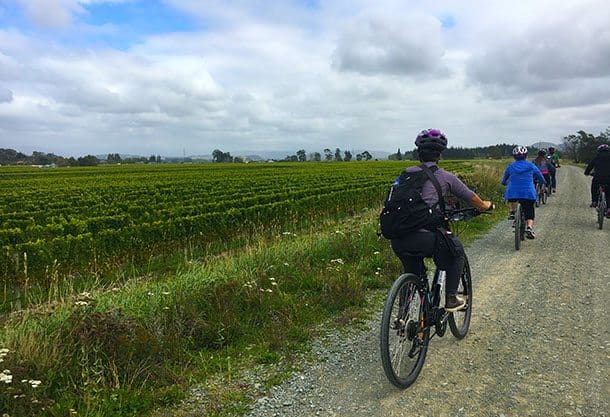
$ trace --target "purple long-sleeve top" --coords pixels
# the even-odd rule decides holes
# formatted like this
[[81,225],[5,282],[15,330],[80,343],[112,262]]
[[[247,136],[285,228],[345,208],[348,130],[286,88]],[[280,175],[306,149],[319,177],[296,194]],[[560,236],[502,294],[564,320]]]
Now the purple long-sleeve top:
[[[433,173],[440,183],[443,196],[447,196],[451,194],[469,203],[475,193],[471,190],[455,175],[441,168],[440,168]],[[423,186],[422,191],[422,198],[430,207],[438,203],[438,194],[434,186],[431,181],[427,181]],[[413,166],[406,169],[407,172],[417,172],[422,170],[419,166]],[[437,165],[437,162],[425,162],[424,164],[429,167]]]

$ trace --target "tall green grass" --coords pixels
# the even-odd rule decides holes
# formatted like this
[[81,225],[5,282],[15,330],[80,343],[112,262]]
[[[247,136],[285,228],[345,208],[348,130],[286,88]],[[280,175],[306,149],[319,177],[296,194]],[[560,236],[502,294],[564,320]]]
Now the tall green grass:
[[[391,252],[388,242],[377,238],[377,208],[331,225],[320,223],[320,229],[287,230],[272,241],[262,240],[226,253],[206,258],[162,280],[131,280],[120,287],[87,292],[18,312],[5,319],[0,336],[2,366],[12,378],[11,383],[0,383],[0,410],[12,417],[45,415],[58,416],[140,416],[157,406],[174,404],[184,397],[185,388],[195,383],[203,383],[214,400],[209,402],[207,412],[211,415],[222,415],[230,410],[243,410],[248,401],[249,386],[237,382],[243,369],[279,362],[287,365],[268,375],[265,385],[276,383],[290,370],[291,354],[303,349],[304,343],[311,338],[314,325],[330,317],[338,317],[337,323],[350,323],[349,319],[367,307],[367,295],[370,290],[387,287],[399,272],[399,262]],[[498,196],[498,171],[474,170],[468,180],[484,196]],[[466,240],[485,231],[501,214],[490,217],[480,217],[469,222],[461,237]],[[220,378],[224,384],[214,384]]]

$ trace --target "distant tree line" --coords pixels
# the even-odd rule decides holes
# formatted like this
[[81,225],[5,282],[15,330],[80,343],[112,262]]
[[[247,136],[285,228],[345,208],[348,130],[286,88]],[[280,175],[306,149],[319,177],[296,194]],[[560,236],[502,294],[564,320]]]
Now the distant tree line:
[[[99,159],[93,155],[87,155],[76,158],[59,156],[54,154],[34,151],[30,156],[12,149],[0,148],[0,165],[81,166],[94,166],[101,163],[110,164],[152,163],[173,162],[192,162],[191,158],[163,158],[159,155],[151,155],[147,157],[129,157],[123,158],[117,153],[109,153],[105,159]],[[610,144],[610,127],[596,135],[581,130],[576,133],[563,137],[562,142],[558,147],[564,159],[570,159],[576,162],[589,162],[595,154],[598,146],[603,143]],[[333,151],[329,148],[325,148],[322,153],[318,152],[308,153],[303,149],[299,149],[294,155],[288,155],[280,161],[299,162],[349,162],[353,160],[360,161],[370,161],[374,157],[366,150],[353,156],[351,151],[337,148]],[[443,152],[443,159],[507,158],[512,156],[512,149],[517,145],[504,143],[489,146],[468,148],[460,147],[450,147]],[[215,149],[212,154],[212,162],[237,163],[245,162],[243,158]],[[418,160],[417,150],[401,152],[400,147],[397,152],[389,155],[388,160]],[[538,149],[534,146],[529,146],[530,153],[535,153]]]
[[597,151],[597,147],[602,144],[610,144],[610,127],[603,132],[601,132],[596,136],[581,130],[575,134],[571,134],[563,138],[562,146],[563,158],[570,159],[577,163],[588,163],[595,155]]
[[106,159],[101,159],[93,155],[87,155],[76,158],[59,156],[52,153],[47,153],[35,151],[30,156],[12,149],[0,148],[0,165],[23,165],[46,166],[95,166],[101,163],[110,164],[150,163],[161,163],[163,158],[159,155],[152,155],[149,157],[133,157],[123,158],[117,153],[111,153],[107,155]]

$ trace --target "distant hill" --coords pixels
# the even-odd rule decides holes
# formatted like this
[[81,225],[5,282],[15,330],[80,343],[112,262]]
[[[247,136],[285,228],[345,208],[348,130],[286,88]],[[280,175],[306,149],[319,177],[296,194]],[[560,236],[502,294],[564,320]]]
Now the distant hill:
[[532,147],[534,147],[538,149],[543,149],[541,148],[547,149],[550,147],[555,147],[553,148],[558,149],[560,148],[560,146],[554,143],[545,141],[538,141],[540,142],[535,142],[530,145]]

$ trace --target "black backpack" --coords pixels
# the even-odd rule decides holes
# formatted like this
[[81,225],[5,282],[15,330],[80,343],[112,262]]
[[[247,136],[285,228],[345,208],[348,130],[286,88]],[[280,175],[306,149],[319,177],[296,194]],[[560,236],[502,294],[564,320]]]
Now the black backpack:
[[[381,234],[388,239],[394,239],[399,238],[419,229],[428,229],[432,230],[444,224],[444,201],[442,197],[441,187],[433,173],[437,170],[437,166],[428,167],[421,164],[422,171],[412,172],[403,171],[395,183],[391,186],[384,203],[380,216],[380,224]],[[422,199],[421,192],[424,184],[428,180],[432,181],[439,195],[439,207],[431,207]]]

